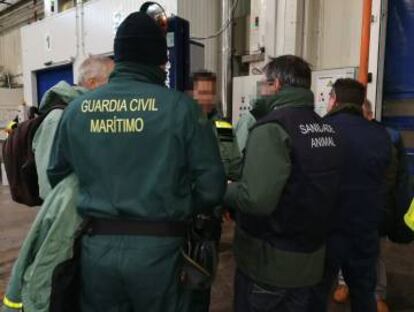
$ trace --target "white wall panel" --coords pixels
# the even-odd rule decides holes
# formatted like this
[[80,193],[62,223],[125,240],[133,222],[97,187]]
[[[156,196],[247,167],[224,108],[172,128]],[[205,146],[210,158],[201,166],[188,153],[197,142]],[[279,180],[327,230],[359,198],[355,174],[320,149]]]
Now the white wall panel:
[[[84,24],[85,50],[86,54],[101,54],[111,52],[113,51],[113,40],[115,35],[114,26],[114,14],[120,14],[124,19],[130,13],[138,10],[145,0],[96,0],[86,3],[84,6]],[[161,4],[167,12],[169,14],[177,14],[177,0],[158,0],[157,2]]]
[[[221,26],[221,1],[217,0],[178,0],[178,15],[190,21],[190,28],[191,36],[205,36],[216,32]],[[205,65],[206,69],[219,73],[219,62],[220,58],[219,54],[221,50],[221,44],[220,37],[202,41],[205,46]]]
[[384,13],[388,10],[388,0],[373,0],[372,11],[373,20],[372,21],[371,28],[369,62],[368,72],[372,74],[372,80],[367,87],[367,98],[371,101],[373,109],[374,115],[379,121],[382,117],[383,88],[384,74],[385,50],[387,19],[387,14]]
[[362,17],[362,6],[363,2],[359,0],[313,0],[311,1],[306,1],[306,8],[305,27],[304,31],[305,39],[303,51],[304,56],[314,67],[314,69],[324,69],[344,67],[354,67],[359,66],[360,41]]
[[[22,47],[22,54],[24,89],[24,95],[28,105],[34,105],[37,98],[36,82],[34,79],[34,71],[45,68],[49,62],[53,66],[72,62],[72,59],[77,57],[76,36],[76,20],[75,11],[71,10],[49,18],[21,29]],[[47,36],[50,40],[48,45]]]
[[320,68],[325,68],[355,66],[359,66],[360,40],[361,36],[362,12],[363,1],[359,0],[324,0],[322,8],[323,16],[321,20],[321,43],[318,66]]

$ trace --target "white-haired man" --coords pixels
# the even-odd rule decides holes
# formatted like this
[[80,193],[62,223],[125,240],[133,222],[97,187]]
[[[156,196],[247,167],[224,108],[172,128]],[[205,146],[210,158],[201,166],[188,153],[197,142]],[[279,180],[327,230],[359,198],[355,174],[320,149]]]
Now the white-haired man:
[[[49,113],[43,121],[36,132],[33,139],[32,148],[34,152],[39,186],[39,196],[44,200],[50,191],[51,187],[47,177],[46,172],[48,166],[50,153],[56,130],[63,112],[64,106],[69,104],[72,100],[90,90],[93,90],[107,83],[108,78],[114,67],[114,62],[109,57],[95,56],[91,56],[83,61],[79,68],[79,73],[78,86],[70,86],[66,81],[61,81],[48,90],[42,98],[39,108],[40,113]],[[60,104],[59,108],[53,109],[53,107]]]
[[38,177],[40,197],[45,200],[24,242],[14,266],[3,301],[3,312],[15,312],[25,310],[47,311],[58,308],[48,306],[56,304],[51,298],[54,270],[58,264],[72,256],[73,238],[82,221],[75,210],[78,191],[78,179],[73,175],[69,177],[52,191],[46,175],[47,167],[55,133],[63,112],[63,108],[81,94],[105,84],[113,67],[113,60],[105,57],[91,56],[82,63],[79,69],[79,86],[72,86],[62,80],[50,89],[43,97],[39,109],[41,114],[48,113],[35,134],[32,145],[34,151]]
[[78,85],[89,90],[93,90],[100,86],[104,85],[108,82],[108,78],[114,67],[114,63],[112,59],[102,56],[91,56],[83,61],[79,69]]

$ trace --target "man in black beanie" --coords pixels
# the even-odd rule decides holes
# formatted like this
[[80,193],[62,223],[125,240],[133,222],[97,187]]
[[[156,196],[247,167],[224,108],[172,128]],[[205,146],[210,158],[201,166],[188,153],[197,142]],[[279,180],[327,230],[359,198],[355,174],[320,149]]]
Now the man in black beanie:
[[188,311],[188,292],[182,286],[180,280],[182,257],[181,252],[186,232],[186,220],[195,213],[194,207],[208,211],[221,202],[225,187],[225,176],[216,141],[210,125],[200,112],[197,104],[182,93],[167,89],[164,85],[165,73],[162,68],[167,61],[167,46],[164,34],[152,18],[144,13],[138,12],[128,16],[120,26],[116,35],[114,47],[116,65],[108,84],[77,99],[65,110],[55,140],[48,171],[49,179],[53,187],[71,172],[75,172],[79,179],[78,213],[90,219],[86,234],[82,238],[81,273],[81,310],[101,312],[112,311],[179,312]]

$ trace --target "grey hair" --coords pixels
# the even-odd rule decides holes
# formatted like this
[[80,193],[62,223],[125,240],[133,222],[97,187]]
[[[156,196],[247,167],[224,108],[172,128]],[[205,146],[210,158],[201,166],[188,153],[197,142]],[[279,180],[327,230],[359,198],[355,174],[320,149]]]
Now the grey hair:
[[276,58],[272,58],[266,65],[263,69],[267,80],[273,80],[278,79],[283,87],[287,86],[294,87],[299,87],[303,88],[310,89],[311,83],[311,70],[310,65],[306,61],[299,57],[292,55],[284,55]]
[[79,70],[78,85],[83,86],[88,80],[92,78],[107,79],[110,73],[110,65],[113,61],[109,57],[101,56],[90,56],[80,64]]

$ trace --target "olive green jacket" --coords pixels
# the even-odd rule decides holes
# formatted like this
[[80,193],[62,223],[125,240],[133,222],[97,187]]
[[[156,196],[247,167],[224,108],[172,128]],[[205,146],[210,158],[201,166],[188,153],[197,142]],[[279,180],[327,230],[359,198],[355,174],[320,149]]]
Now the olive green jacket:
[[25,312],[48,312],[51,289],[51,281],[54,268],[59,264],[72,256],[72,247],[76,231],[81,223],[81,219],[76,212],[76,206],[78,190],[78,181],[75,175],[70,175],[55,187],[49,194],[43,204],[24,241],[17,259],[14,264],[12,272],[3,301],[4,307],[4,312],[19,311],[23,306]]
[[[39,191],[39,196],[44,200],[48,194],[52,190],[47,176],[47,171],[50,155],[55,134],[64,109],[53,109],[42,122],[36,131],[32,143],[32,148],[35,158],[36,168],[38,177]],[[39,107],[41,113],[46,113],[56,101],[57,99],[62,101],[64,103],[69,104],[74,99],[87,91],[86,89],[78,87],[73,87],[64,81],[60,81],[46,92],[42,99]]]
[[244,149],[245,149],[250,129],[256,122],[259,119],[263,117],[272,110],[272,96],[262,96],[255,99],[252,103],[252,109],[249,111],[245,111],[240,117],[235,127],[235,134],[237,138],[237,141],[240,152],[243,153]]
[[[247,142],[241,180],[229,185],[225,196],[224,205],[234,211],[239,211],[246,215],[257,216],[271,216],[278,204],[291,173],[291,164],[290,153],[291,139],[285,130],[276,123],[268,123],[255,128],[250,131]],[[308,253],[290,252],[277,249],[266,242],[252,237],[237,226],[234,247],[235,258],[238,268],[256,282],[277,287],[303,287],[317,284],[322,277],[325,252],[324,247],[314,252]],[[264,98],[268,107],[275,110],[281,107],[289,106],[294,107],[313,106],[313,96],[312,91],[298,88],[284,88],[277,95]]]

